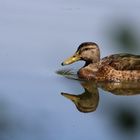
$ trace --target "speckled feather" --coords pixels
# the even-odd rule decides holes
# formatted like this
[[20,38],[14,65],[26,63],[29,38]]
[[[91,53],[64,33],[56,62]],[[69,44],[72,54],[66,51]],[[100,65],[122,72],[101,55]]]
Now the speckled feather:
[[106,64],[111,66],[112,67],[117,70],[140,70],[140,55],[124,54],[113,54],[115,55],[111,55],[106,57],[102,59],[100,63],[102,64],[100,65],[102,65]]

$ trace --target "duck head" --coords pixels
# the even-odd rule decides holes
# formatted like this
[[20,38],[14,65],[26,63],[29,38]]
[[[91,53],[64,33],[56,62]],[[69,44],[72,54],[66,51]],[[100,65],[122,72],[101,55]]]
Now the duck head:
[[74,54],[74,55],[67,59],[61,64],[63,65],[67,65],[73,63],[77,61],[82,60],[86,62],[86,64],[95,63],[100,61],[100,52],[99,48],[97,44],[93,42],[85,42],[81,44],[80,44],[77,50]]

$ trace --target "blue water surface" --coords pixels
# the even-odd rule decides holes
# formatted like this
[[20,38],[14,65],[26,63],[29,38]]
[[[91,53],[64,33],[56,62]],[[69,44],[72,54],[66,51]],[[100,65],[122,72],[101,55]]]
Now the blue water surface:
[[[114,140],[132,138],[135,140],[140,140],[140,127],[138,124],[138,130],[134,132],[130,135],[126,132],[121,131],[113,122],[114,116],[113,114],[117,108],[122,107],[135,111],[137,118],[140,114],[139,104],[140,106],[140,96],[124,97],[116,96],[104,91],[100,90],[100,102],[96,111],[91,113],[82,113],[78,111],[72,103],[59,94],[63,91],[77,94],[82,92],[83,90],[78,82],[66,79],[55,74],[55,71],[61,68],[61,63],[64,59],[73,54],[79,44],[85,41],[94,41],[98,43],[100,47],[102,57],[112,53],[118,53],[122,51],[113,44],[106,34],[111,26],[119,21],[127,21],[139,29],[140,21],[139,9],[140,3],[138,0],[130,1],[115,1],[91,0],[84,1],[44,0],[11,0],[2,0],[0,3],[0,140],[79,140],[89,139],[104,140]],[[70,66],[78,68],[84,64],[80,62]],[[133,50],[133,53],[138,53],[139,50]]]

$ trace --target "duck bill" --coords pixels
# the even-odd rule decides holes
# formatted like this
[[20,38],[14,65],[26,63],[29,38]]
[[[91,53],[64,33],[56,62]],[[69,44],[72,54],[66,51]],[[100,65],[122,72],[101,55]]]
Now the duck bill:
[[77,55],[75,55],[67,59],[63,62],[62,61],[62,66],[71,64],[75,62],[80,60],[80,57]]

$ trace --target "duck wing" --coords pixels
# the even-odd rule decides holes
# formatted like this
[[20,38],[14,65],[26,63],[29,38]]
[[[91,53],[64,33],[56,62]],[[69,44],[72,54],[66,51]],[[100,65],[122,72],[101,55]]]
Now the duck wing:
[[127,54],[123,54],[123,53],[121,54],[116,54],[105,57],[101,60],[101,64],[105,65],[109,65],[115,69],[118,70],[140,70],[140,55]]

